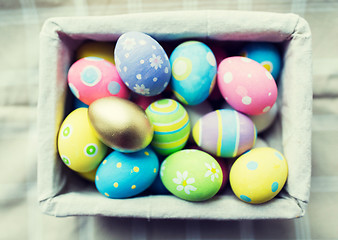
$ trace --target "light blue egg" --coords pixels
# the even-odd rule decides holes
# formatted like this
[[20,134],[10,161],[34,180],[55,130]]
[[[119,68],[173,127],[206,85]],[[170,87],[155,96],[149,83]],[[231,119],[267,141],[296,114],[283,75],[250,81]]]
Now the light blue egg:
[[215,56],[209,47],[204,43],[197,41],[187,41],[176,47],[170,57],[170,63],[172,67],[172,72],[171,87],[176,97],[183,103],[189,105],[196,105],[204,101],[209,95],[212,90],[215,83],[217,69]]
[[114,54],[115,62],[117,70],[122,80],[130,90],[140,95],[147,96],[154,96],[162,93],[169,83],[171,74],[171,69],[168,57],[161,45],[154,39],[145,33],[137,32],[128,32],[121,35],[116,44]]
[[252,42],[254,43],[249,43],[245,45],[241,52],[241,55],[249,58],[254,60],[258,62],[266,68],[277,82],[281,68],[281,57],[278,49],[273,43],[263,42]]
[[129,153],[124,153],[117,151],[115,151],[108,155],[100,164],[96,173],[95,184],[98,191],[102,194],[109,198],[121,199],[135,196],[145,190],[153,183],[159,172],[159,162],[157,157],[153,150],[149,147],[137,152]]

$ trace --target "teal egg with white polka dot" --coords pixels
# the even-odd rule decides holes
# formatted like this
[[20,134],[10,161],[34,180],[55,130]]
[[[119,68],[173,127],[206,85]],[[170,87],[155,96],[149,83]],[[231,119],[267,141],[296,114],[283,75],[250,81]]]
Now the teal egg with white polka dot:
[[124,153],[117,151],[111,153],[102,161],[97,170],[95,180],[95,184],[98,191],[103,195],[109,198],[120,199],[132,197],[137,195],[149,188],[156,178],[158,174],[159,161],[153,150],[149,146],[144,149],[133,153]]
[[204,43],[197,41],[188,41],[181,44],[175,48],[170,57],[170,62],[172,69],[171,87],[175,95],[179,100],[181,102],[188,105],[196,105],[203,102],[210,94],[215,84],[217,67],[216,64],[216,59],[211,49]]
[[282,189],[286,181],[288,173],[288,167],[287,162],[282,153],[273,148],[265,147],[260,147],[251,150],[239,157],[232,166],[230,172],[229,179],[232,190],[239,199],[247,203],[258,204],[266,202],[274,198]]

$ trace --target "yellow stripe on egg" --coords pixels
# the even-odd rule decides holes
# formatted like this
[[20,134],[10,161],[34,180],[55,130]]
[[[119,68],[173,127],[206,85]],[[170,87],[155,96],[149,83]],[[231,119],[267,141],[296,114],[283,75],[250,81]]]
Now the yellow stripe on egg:
[[220,113],[218,109],[216,112],[217,113],[218,125],[218,131],[217,148],[217,156],[221,156],[222,139],[222,130],[223,132],[222,123],[222,118]]

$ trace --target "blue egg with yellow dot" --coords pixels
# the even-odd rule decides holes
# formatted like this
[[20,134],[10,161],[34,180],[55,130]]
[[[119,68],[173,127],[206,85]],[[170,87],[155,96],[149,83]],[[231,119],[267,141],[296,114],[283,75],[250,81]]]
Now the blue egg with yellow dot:
[[102,161],[97,170],[95,178],[95,184],[98,191],[105,196],[109,198],[119,199],[132,197],[138,195],[149,187],[154,181],[158,175],[159,161],[153,150],[148,146],[147,148],[133,153],[124,153],[117,151],[111,153]]
[[204,43],[197,41],[186,41],[175,48],[170,57],[170,63],[172,67],[171,87],[174,94],[180,102],[189,105],[196,105],[203,102],[210,94],[215,84],[216,74],[217,68],[216,63],[216,59],[211,49]]
[[245,57],[249,58],[258,62],[269,71],[275,80],[277,80],[281,69],[281,56],[279,51],[275,44],[266,42],[253,42],[245,45],[241,52],[241,55]]

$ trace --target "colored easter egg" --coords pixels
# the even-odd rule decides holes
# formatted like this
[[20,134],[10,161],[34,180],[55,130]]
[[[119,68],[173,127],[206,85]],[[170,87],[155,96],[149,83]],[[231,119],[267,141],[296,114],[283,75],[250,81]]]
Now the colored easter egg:
[[193,129],[193,137],[197,145],[206,151],[216,156],[230,158],[238,156],[254,146],[257,134],[255,126],[250,118],[243,114],[231,109],[220,109],[207,114],[200,119],[195,125]]
[[225,100],[236,110],[249,115],[257,115],[265,113],[269,111],[275,103],[277,98],[277,86],[275,81],[271,74],[261,65],[257,62],[248,58],[242,57],[230,57],[223,60],[219,66],[218,73],[218,86]]
[[99,166],[96,173],[95,184],[98,191],[106,197],[120,199],[135,196],[148,188],[153,182],[158,174],[159,166],[158,158],[154,152],[150,147],[148,147],[139,151],[131,153],[124,153],[116,151],[113,152],[106,157]]
[[213,89],[215,83],[216,69],[216,60],[214,55],[210,48],[204,43],[196,41],[188,41],[177,46],[170,56],[170,61],[172,68],[172,72],[171,87],[175,95],[179,100],[181,102],[188,105],[195,105],[204,101],[209,95]]
[[274,122],[278,113],[278,108],[277,104],[274,104],[271,109],[267,112],[259,115],[249,116],[254,123],[256,127],[257,131],[257,133],[261,133],[268,129]]
[[257,148],[253,149],[239,157],[234,163],[232,167],[231,167],[229,179],[231,187],[236,196],[241,200],[248,203],[257,204],[263,203],[268,201],[275,197],[282,189],[286,181],[288,173],[288,167],[286,159],[280,152],[275,149],[267,147]]
[[182,199],[190,201],[204,201],[213,197],[219,190],[222,184],[223,177],[221,168],[216,160],[212,156],[205,152],[193,149],[186,149],[174,153],[167,157],[161,165],[160,173],[161,179],[165,187],[174,195]]
[[84,103],[88,105],[97,99],[104,97],[113,96],[124,98],[129,98],[129,91],[122,81],[114,65],[111,63],[101,58],[93,57],[87,57],[79,60],[72,64],[68,72],[68,84],[73,94]]
[[190,132],[190,123],[188,114],[184,107],[176,101],[172,99],[161,99],[153,103],[146,109],[146,113],[150,121],[154,128],[154,135],[151,144],[154,150],[158,153],[162,155],[168,155],[172,153],[182,149],[185,145],[188,139]]
[[101,140],[103,142],[112,149],[124,152],[132,152],[140,150],[148,146],[152,140],[153,134],[153,127],[143,109],[131,101],[122,98],[114,97],[105,97],[107,98],[102,98],[95,101],[89,106],[88,113],[89,119],[98,136]]
[[82,58],[89,57],[97,57],[102,58],[112,63],[113,64],[115,64],[114,57],[114,51],[115,45],[111,42],[105,42],[91,41],[87,41],[80,45],[76,52],[76,58],[77,60]]
[[114,53],[117,70],[126,86],[132,91],[138,94],[146,96],[152,96],[160,94],[167,86],[169,82],[171,74],[171,68],[168,57],[160,44],[154,39],[145,33],[137,32],[127,32],[120,36],[116,44],[115,51]]
[[70,113],[65,119],[62,124],[59,131],[58,136],[58,151],[62,161],[71,169],[78,172],[87,172],[91,171],[96,168],[105,156],[107,151],[107,147],[97,138],[94,130],[89,122],[88,115],[88,108],[78,108]]
[[241,56],[243,56],[249,58],[258,62],[259,63],[269,71],[275,80],[278,79],[279,74],[281,69],[281,57],[278,48],[274,45],[276,44],[265,42],[253,42],[245,45],[241,51]]
[[[208,113],[213,111],[211,104],[207,101],[205,101],[201,103],[196,105],[184,105],[184,107],[188,113],[190,122],[191,130],[191,132],[193,127],[199,119]],[[191,134],[189,137],[189,142],[194,142],[193,137]]]

